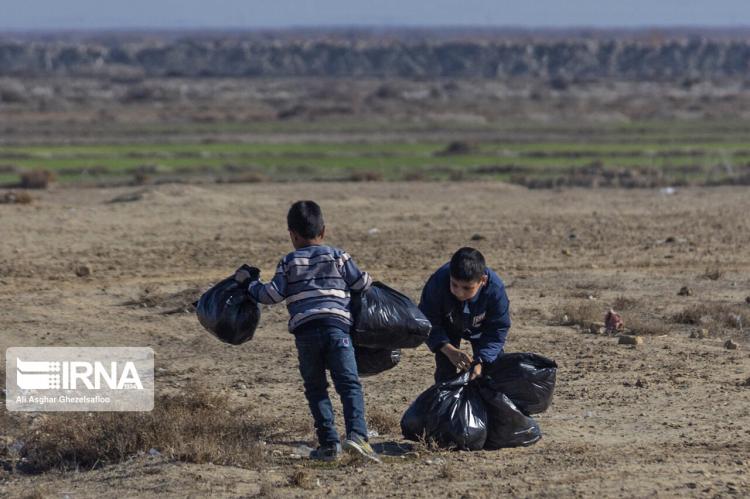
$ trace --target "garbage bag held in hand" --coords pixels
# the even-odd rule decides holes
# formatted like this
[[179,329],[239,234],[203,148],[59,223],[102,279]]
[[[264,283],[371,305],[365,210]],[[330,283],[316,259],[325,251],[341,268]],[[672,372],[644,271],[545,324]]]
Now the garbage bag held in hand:
[[534,353],[509,353],[502,356],[483,370],[483,386],[504,394],[522,411],[528,415],[544,412],[551,405],[556,378],[557,364],[552,360]]
[[532,417],[524,415],[505,394],[485,388],[480,388],[480,394],[486,405],[488,430],[484,448],[491,450],[507,447],[526,446],[532,445],[541,439],[541,432],[537,423]]
[[355,346],[355,354],[359,377],[371,376],[393,368],[400,362],[400,349],[374,349],[365,347]]
[[478,450],[483,448],[487,435],[487,412],[476,383],[469,381],[469,373],[465,373],[452,380],[435,385],[419,396],[402,417],[401,426],[405,438],[415,440],[422,436],[428,440],[432,440],[442,447],[455,447],[465,450]]
[[204,293],[197,302],[196,311],[199,321],[208,331],[222,341],[234,345],[238,345],[252,339],[260,318],[260,307],[247,293],[246,289],[235,281],[233,276],[223,280]]
[[354,318],[354,326],[351,333],[354,344],[371,348],[414,348],[426,341],[431,329],[431,325],[429,321],[413,302],[406,296],[379,282],[374,282],[368,290],[362,293],[352,294],[352,314]]

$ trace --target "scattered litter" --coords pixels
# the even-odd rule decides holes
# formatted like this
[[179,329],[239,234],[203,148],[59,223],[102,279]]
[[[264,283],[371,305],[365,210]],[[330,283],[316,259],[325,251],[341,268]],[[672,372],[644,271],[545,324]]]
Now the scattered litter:
[[673,195],[677,192],[675,188],[670,186],[662,188],[661,188],[659,192],[663,195]]
[[735,342],[733,340],[729,339],[724,343],[724,347],[729,350],[735,350],[739,348],[739,345]]
[[605,315],[604,322],[605,328],[607,332],[611,334],[620,331],[624,329],[624,323],[620,315],[611,308]]
[[691,296],[694,294],[693,293],[692,289],[686,286],[682,286],[684,287],[681,287],[678,293],[679,296]]
[[380,232],[378,228],[372,228],[367,231],[368,235],[374,235]]
[[148,455],[152,457],[157,457],[161,455],[161,454],[158,450],[154,448],[150,448],[148,452]]

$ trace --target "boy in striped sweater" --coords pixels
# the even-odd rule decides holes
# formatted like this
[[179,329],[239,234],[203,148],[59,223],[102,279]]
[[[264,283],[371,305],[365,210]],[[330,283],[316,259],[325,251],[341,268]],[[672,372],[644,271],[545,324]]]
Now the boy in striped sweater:
[[319,445],[310,457],[332,462],[338,458],[342,449],[334,421],[333,409],[327,390],[326,368],[330,371],[332,380],[343,405],[346,433],[343,449],[379,463],[378,457],[368,442],[363,393],[357,370],[355,355],[349,332],[353,324],[350,308],[350,292],[364,292],[371,284],[370,276],[360,270],[348,254],[337,248],[324,245],[325,227],[320,207],[314,201],[298,201],[291,206],[287,216],[288,228],[294,251],[285,256],[279,263],[272,281],[265,284],[260,282],[258,269],[236,271],[235,279],[243,283],[248,282],[248,293],[255,301],[266,304],[275,304],[285,300],[290,315],[289,330],[294,336],[305,393],[315,424]]

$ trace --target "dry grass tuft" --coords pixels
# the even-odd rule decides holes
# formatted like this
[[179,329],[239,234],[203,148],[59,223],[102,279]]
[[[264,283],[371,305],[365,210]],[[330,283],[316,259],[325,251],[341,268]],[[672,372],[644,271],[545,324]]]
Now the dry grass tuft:
[[221,395],[197,387],[177,395],[159,397],[151,413],[94,413],[87,415],[61,413],[51,414],[34,430],[23,437],[25,444],[20,453],[26,459],[26,471],[40,472],[52,469],[88,470],[106,464],[121,462],[133,456],[155,449],[167,458],[194,463],[212,463],[259,469],[264,457],[259,439],[272,431],[274,423],[268,419],[248,417],[245,409],[229,408]]
[[30,204],[33,200],[31,196],[28,192],[22,191],[9,191],[0,196],[0,204]]
[[701,276],[702,278],[716,281],[720,279],[724,275],[724,271],[717,265],[712,267],[707,268],[705,272]]
[[446,463],[441,466],[438,473],[438,478],[453,481],[459,478],[459,474],[456,470],[452,465]]
[[647,336],[659,336],[669,334],[669,329],[665,323],[659,320],[631,315],[622,316],[625,329],[631,331],[633,334]]
[[269,177],[259,172],[244,172],[246,173],[237,174],[232,176],[222,177],[217,177],[215,180],[216,183],[224,183],[228,184],[239,183],[260,183],[269,181]]
[[710,302],[689,306],[672,316],[672,320],[677,323],[704,326],[710,329],[718,328],[722,327],[732,329],[742,329],[750,327],[750,309],[745,306],[733,304]]
[[418,453],[434,453],[441,452],[445,450],[439,446],[437,442],[431,439],[427,439],[423,434],[413,445],[413,452]]
[[293,486],[308,490],[314,489],[316,487],[317,483],[316,479],[307,470],[301,469],[294,472],[289,478],[289,483]]
[[49,491],[37,485],[33,490],[27,491],[24,495],[20,496],[19,495],[20,499],[44,499],[51,496],[50,495]]
[[382,181],[384,177],[383,176],[382,172],[374,171],[354,171],[349,175],[348,180],[356,182]]
[[373,407],[367,409],[367,418],[368,428],[375,429],[380,435],[391,434],[400,434],[400,416],[393,413],[377,407]]
[[402,175],[401,180],[406,181],[414,182],[419,181],[424,181],[428,179],[427,175],[424,171],[420,170],[413,171],[407,171]]
[[595,301],[591,300],[582,300],[584,301],[571,302],[558,309],[555,314],[556,320],[559,324],[568,326],[577,325],[583,327],[588,327],[593,324],[602,322],[604,317],[605,312],[602,308],[602,305]]
[[20,187],[27,189],[46,189],[50,182],[54,181],[56,177],[52,172],[45,170],[31,170],[33,171],[23,172],[20,176]]
[[263,480],[260,485],[260,487],[256,497],[273,498],[280,497],[276,490],[276,487],[270,482],[266,480]]
[[642,306],[642,302],[638,299],[626,297],[627,296],[620,296],[616,297],[612,304],[612,308],[616,311],[625,311],[634,310]]

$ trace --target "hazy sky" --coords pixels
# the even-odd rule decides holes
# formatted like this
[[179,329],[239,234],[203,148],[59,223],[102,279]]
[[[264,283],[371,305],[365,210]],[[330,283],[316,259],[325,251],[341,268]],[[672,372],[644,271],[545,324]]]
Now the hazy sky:
[[215,28],[243,28],[334,25],[438,26],[443,25],[523,26],[613,26],[676,25],[729,26],[750,25],[750,0],[454,0],[136,0],[0,0],[0,29],[35,29],[172,27]]

